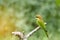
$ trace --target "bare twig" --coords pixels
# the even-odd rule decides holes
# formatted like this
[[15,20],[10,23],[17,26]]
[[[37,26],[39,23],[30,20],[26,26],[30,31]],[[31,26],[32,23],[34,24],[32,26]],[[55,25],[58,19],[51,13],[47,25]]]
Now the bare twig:
[[29,37],[35,32],[39,29],[41,28],[39,27],[36,28],[30,32],[26,35],[25,36],[27,39]]
[[17,36],[22,39],[24,36],[25,35],[21,32],[12,32],[13,35]]
[[37,27],[29,33],[25,35],[23,33],[19,32],[13,32],[11,33],[17,36],[23,40],[27,40],[28,36],[29,37],[39,29],[41,28],[39,27]]

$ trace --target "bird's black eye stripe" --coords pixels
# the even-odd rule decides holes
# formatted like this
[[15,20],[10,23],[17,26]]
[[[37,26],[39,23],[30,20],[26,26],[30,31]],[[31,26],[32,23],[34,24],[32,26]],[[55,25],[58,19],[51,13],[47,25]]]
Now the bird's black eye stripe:
[[36,18],[39,18],[37,15]]

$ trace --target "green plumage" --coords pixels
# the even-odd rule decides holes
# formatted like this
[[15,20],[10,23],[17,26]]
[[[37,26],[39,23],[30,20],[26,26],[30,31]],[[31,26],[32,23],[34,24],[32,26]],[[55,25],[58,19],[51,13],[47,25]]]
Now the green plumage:
[[37,19],[36,21],[37,25],[42,26],[40,27],[45,28],[45,24],[44,24],[43,20]]
[[47,37],[48,37],[48,34],[46,28],[45,23],[42,19],[36,18],[36,22],[39,27],[43,29]]

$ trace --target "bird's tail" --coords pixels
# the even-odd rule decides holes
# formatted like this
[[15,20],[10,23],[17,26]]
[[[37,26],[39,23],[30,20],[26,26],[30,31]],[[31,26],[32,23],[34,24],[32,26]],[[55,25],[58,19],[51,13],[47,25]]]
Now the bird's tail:
[[48,32],[45,28],[44,30],[46,35],[49,39]]
[[49,40],[50,40],[48,33],[47,29],[46,31],[45,29],[45,33],[48,39]]

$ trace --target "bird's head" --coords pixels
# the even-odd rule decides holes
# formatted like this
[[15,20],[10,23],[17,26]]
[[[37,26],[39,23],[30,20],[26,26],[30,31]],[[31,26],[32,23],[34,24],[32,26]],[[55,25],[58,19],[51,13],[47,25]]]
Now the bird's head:
[[39,15],[36,15],[36,19],[40,20],[41,19],[43,18]]

